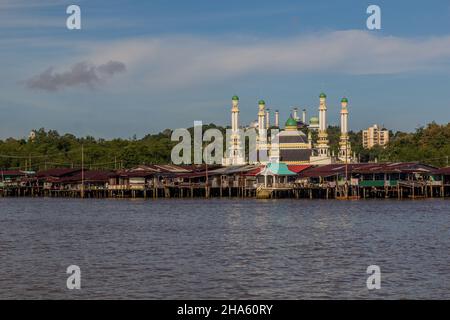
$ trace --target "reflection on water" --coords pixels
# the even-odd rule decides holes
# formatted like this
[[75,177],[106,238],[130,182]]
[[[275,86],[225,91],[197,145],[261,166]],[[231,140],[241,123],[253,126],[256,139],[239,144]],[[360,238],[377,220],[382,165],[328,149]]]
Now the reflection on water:
[[[71,298],[240,299],[369,298],[415,298],[450,299],[450,215],[450,202],[446,200],[404,201],[377,200],[361,201],[307,200],[161,200],[153,201],[50,199],[23,199],[2,198],[0,204],[0,298]],[[366,287],[366,267],[373,264],[380,265],[382,273],[382,289],[377,291],[368,291]],[[66,289],[66,267],[73,264],[80,266],[82,275],[82,291],[70,291]]]

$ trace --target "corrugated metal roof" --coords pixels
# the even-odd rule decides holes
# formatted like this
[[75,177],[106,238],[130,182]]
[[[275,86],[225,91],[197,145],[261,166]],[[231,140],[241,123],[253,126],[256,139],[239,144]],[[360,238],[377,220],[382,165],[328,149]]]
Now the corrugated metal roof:
[[297,173],[301,172],[311,167],[311,165],[288,165],[289,170],[294,172]]
[[[106,182],[109,180],[110,176],[114,174],[112,171],[93,170],[89,170],[84,172],[84,181],[87,182]],[[77,174],[59,179],[59,182],[63,183],[76,182],[81,182],[82,180],[82,174],[83,173],[79,172]]]
[[343,175],[347,169],[347,173],[371,174],[394,173],[430,173],[434,172],[436,168],[424,164],[412,162],[407,162],[403,163],[398,162],[394,163],[370,163],[348,164],[346,169],[346,164],[334,164],[312,167],[300,173],[300,176],[307,177],[328,177],[339,174]]
[[450,166],[448,167],[441,168],[437,170],[436,171],[432,173],[434,174],[443,175],[450,175]]
[[0,170],[0,175],[7,176],[23,176],[31,174],[32,173],[18,170]]
[[61,177],[69,175],[72,175],[82,170],[79,168],[53,168],[55,169],[51,169],[39,172],[35,175],[39,178],[52,177]]

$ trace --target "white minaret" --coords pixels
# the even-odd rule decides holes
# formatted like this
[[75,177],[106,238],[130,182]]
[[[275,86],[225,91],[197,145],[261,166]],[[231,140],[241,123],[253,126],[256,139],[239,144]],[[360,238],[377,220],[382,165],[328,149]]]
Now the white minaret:
[[351,147],[349,142],[348,129],[348,99],[344,97],[344,98],[341,99],[341,133],[339,145],[340,146],[339,153],[339,160],[343,161],[344,162],[350,162],[351,160]]
[[224,159],[224,165],[237,165],[244,164],[245,162],[243,151],[241,148],[241,143],[239,129],[239,97],[235,95],[232,99],[231,118],[231,131],[229,147],[228,153],[228,157]]
[[303,109],[302,112],[302,121],[305,125],[306,123],[306,109]]
[[277,109],[275,112],[275,126],[278,127],[279,127],[279,112]]
[[268,161],[268,157],[267,150],[268,152],[267,139],[267,130],[265,117],[266,117],[265,105],[265,101],[261,99],[258,103],[258,109],[259,107],[258,114],[258,161],[261,163],[265,163]]
[[231,128],[233,133],[237,132],[237,131],[239,127],[239,98],[236,96],[235,95],[232,99],[231,119]]
[[318,144],[318,148],[319,156],[322,157],[329,157],[330,155],[329,150],[327,128],[327,119],[326,114],[327,110],[326,101],[326,95],[325,93],[321,93],[319,97],[320,98],[319,113],[319,123]]
[[298,108],[295,107],[293,110],[293,116],[294,120],[298,120],[299,119],[298,116]]
[[258,129],[261,131],[265,129],[265,102],[264,100],[260,100],[258,103],[259,110],[258,111]]
[[266,109],[266,128],[269,129],[270,127],[270,109]]

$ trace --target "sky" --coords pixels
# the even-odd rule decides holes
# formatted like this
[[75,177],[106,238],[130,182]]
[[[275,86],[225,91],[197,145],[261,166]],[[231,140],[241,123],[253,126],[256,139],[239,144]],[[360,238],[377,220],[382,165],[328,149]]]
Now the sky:
[[[142,136],[169,128],[191,127],[195,120],[229,126],[232,95],[240,96],[240,120],[245,124],[257,119],[257,100],[264,99],[270,111],[279,110],[282,123],[288,118],[292,107],[306,108],[308,117],[318,115],[319,93],[326,92],[330,124],[339,124],[340,99],[345,96],[349,99],[349,128],[356,131],[377,123],[395,131],[411,131],[430,122],[445,123],[450,122],[450,4],[449,0],[423,1],[300,1],[230,0],[224,1],[198,0],[180,1],[70,0],[0,0],[0,139],[26,137],[32,129],[46,128],[83,136],[90,135],[103,138]],[[66,9],[71,3],[81,7],[81,30],[68,30]],[[381,30],[367,30],[367,7],[373,3],[381,8]]]

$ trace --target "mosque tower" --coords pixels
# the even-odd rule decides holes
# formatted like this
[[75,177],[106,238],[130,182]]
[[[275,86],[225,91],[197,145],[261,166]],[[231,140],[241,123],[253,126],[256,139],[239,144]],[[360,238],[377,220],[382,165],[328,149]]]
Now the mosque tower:
[[319,155],[319,157],[330,157],[330,153],[328,137],[327,130],[327,119],[326,114],[327,110],[326,101],[326,93],[321,93],[319,97],[320,98],[319,113],[319,124],[318,143],[317,147]]
[[231,132],[229,145],[228,156],[224,161],[224,165],[238,165],[245,164],[245,161],[241,144],[240,136],[239,131],[239,97],[235,95],[232,97],[231,120]]
[[293,116],[292,116],[294,120],[298,121],[299,120],[298,115],[298,109],[299,108],[295,107],[293,109]]
[[258,152],[258,161],[262,163],[264,163],[268,161],[268,157],[267,153],[268,149],[267,140],[267,132],[266,121],[265,116],[266,118],[266,113],[265,106],[266,104],[264,100],[260,100],[258,103],[258,109],[259,107],[258,114],[258,148],[257,146]]
[[340,146],[339,151],[339,160],[345,162],[350,162],[351,160],[351,147],[349,142],[348,129],[348,108],[347,110],[348,103],[348,99],[344,97],[344,98],[341,99],[341,133],[339,145]]
[[258,103],[259,110],[258,111],[258,130],[260,130],[262,132],[265,128],[265,102],[264,100],[260,100]]
[[[327,121],[327,102],[326,104],[327,97],[325,93],[321,93],[319,97],[320,98],[319,113],[319,119],[314,119],[314,126],[317,126],[319,132],[317,138],[317,142],[314,147],[315,151],[313,155],[311,156],[310,161],[311,164],[319,165],[326,164],[334,163],[335,159],[330,154],[330,147],[328,144]],[[312,129],[313,119],[311,117],[310,125],[310,129]],[[318,125],[315,123],[318,122]]]

